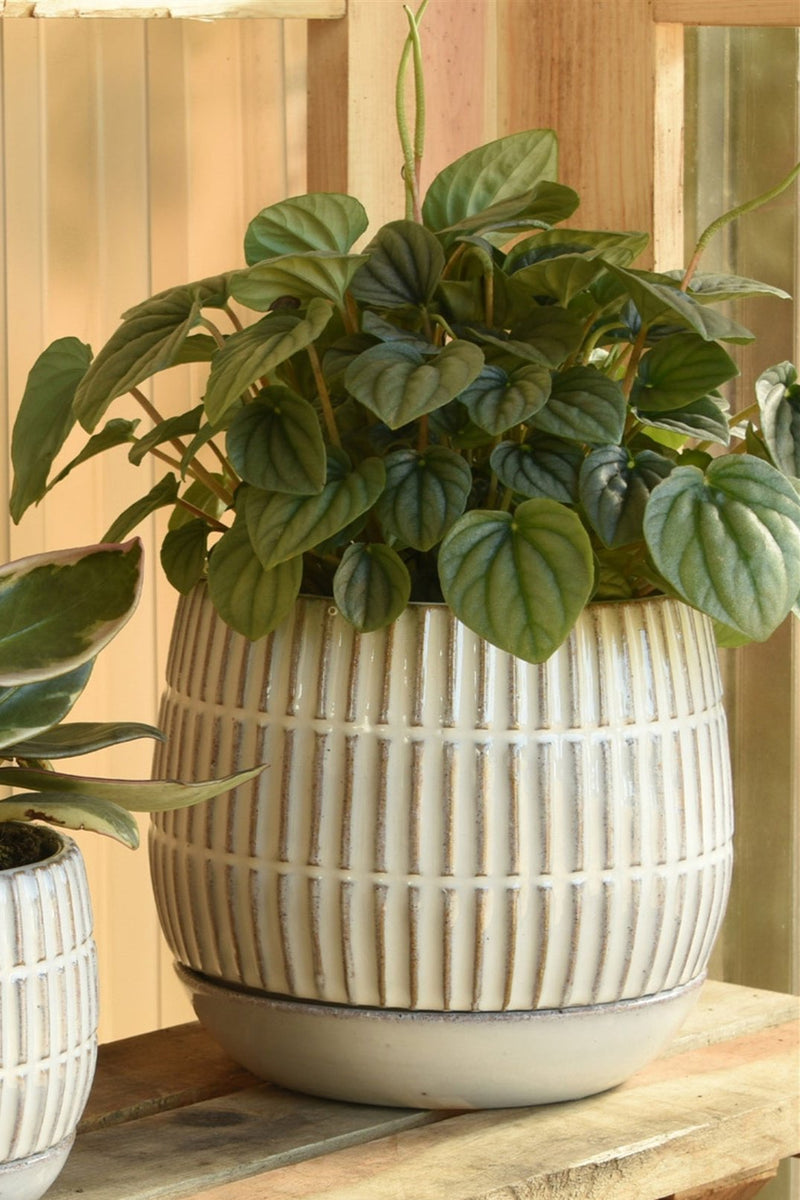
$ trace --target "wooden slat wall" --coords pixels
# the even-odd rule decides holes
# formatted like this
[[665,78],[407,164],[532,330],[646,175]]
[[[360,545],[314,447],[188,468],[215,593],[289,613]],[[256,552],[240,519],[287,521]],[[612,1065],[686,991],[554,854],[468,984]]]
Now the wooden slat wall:
[[[0,310],[0,401],[10,416],[1,428],[0,471],[6,472],[8,431],[30,365],[49,339],[73,333],[98,348],[124,309],[151,292],[242,263],[241,242],[245,224],[263,205],[305,189],[305,25],[299,22],[53,21],[0,22],[3,152],[0,174],[0,254],[5,260],[7,311]],[[90,872],[101,958],[103,1038],[116,1038],[189,1016],[161,944],[150,895],[146,849],[133,854],[103,839],[81,836]],[[173,598],[158,572],[152,527],[148,534],[149,577],[134,620],[100,660],[77,715],[155,720]],[[147,464],[134,471],[120,458],[84,466],[16,530],[1,522],[6,551],[12,556],[99,539],[117,511],[150,488],[158,474]],[[92,769],[136,776],[149,774],[151,747],[141,742],[95,758]],[[157,402],[166,412],[182,403],[189,382],[177,373],[157,388]]]

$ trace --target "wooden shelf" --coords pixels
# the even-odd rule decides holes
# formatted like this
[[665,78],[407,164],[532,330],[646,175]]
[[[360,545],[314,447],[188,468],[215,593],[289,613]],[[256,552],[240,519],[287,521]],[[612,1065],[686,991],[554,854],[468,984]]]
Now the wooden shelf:
[[331,19],[344,17],[346,10],[346,0],[0,0],[0,18],[110,17],[219,19],[224,18],[278,18]]
[[484,1200],[501,1195],[549,1196],[554,1200],[579,1200],[589,1195],[631,1200],[748,1200],[776,1172],[778,1160],[800,1152],[797,1057],[799,999],[720,983],[706,983],[699,1004],[664,1056],[621,1086],[602,1095],[558,1105],[468,1113],[426,1112],[345,1104],[289,1093],[257,1080],[233,1064],[194,1023],[101,1047],[95,1086],[72,1155],[47,1200],[159,1200],[199,1197],[203,1200],[397,1200]]
[[655,21],[687,25],[730,26],[800,26],[800,0],[654,0],[653,13]]

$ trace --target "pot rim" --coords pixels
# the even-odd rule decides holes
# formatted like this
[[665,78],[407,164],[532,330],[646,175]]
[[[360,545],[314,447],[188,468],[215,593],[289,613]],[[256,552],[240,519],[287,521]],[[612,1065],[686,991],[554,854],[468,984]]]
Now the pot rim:
[[[0,877],[9,878],[16,874],[26,874],[35,872],[39,870],[49,870],[63,862],[74,853],[81,854],[79,846],[73,838],[60,829],[52,825],[47,825],[48,830],[60,843],[59,849],[45,858],[26,864],[0,869]],[[26,826],[30,823],[16,820],[11,820],[0,824]]]

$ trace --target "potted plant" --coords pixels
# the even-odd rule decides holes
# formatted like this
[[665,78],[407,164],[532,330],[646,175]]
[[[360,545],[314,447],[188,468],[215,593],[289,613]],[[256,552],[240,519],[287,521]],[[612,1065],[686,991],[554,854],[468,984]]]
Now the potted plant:
[[63,773],[52,763],[137,737],[161,737],[159,730],[143,724],[63,721],[88,682],[95,656],[129,619],[141,587],[141,546],[137,539],[124,545],[101,545],[34,556],[0,567],[0,783],[23,790],[0,799],[0,1088],[0,1193],[22,1200],[36,1200],[49,1187],[66,1161],[93,1078],[96,1054],[98,999],[91,905],[81,851],[61,829],[90,829],[136,847],[139,835],[132,811],[149,811],[201,801],[251,777],[252,772],[208,784],[102,779]]
[[[180,599],[163,713],[168,742],[157,762],[183,774],[257,753],[274,767],[249,790],[153,821],[151,867],[163,927],[201,1018],[240,1061],[278,1082],[344,1098],[417,1105],[508,1104],[567,1098],[613,1085],[658,1051],[695,998],[725,906],[731,863],[730,778],[713,633],[727,645],[768,637],[800,596],[800,510],[796,372],[785,362],[762,375],[754,407],[732,415],[720,390],[738,371],[725,346],[752,336],[714,306],[734,296],[784,293],[757,281],[697,273],[708,229],[687,269],[659,273],[635,267],[647,234],[562,227],[579,205],[575,192],[556,181],[557,137],[547,129],[514,134],[463,155],[419,194],[421,104],[413,140],[400,107],[408,211],[354,251],[369,222],[358,200],[338,193],[297,196],[263,210],[247,227],[244,267],[164,291],[131,309],[98,355],[71,337],[52,344],[33,367],[14,432],[14,519],[82,460],[124,445],[133,464],[154,453],[170,470],[107,531],[118,539],[155,508],[172,507],[160,560]],[[208,364],[205,388],[192,410],[164,420],[141,386],[155,374],[188,362]],[[57,455],[76,421],[91,435],[83,451],[53,475]],[[145,433],[135,417],[103,417],[125,395],[150,419]],[[415,18],[400,70],[419,46]]]

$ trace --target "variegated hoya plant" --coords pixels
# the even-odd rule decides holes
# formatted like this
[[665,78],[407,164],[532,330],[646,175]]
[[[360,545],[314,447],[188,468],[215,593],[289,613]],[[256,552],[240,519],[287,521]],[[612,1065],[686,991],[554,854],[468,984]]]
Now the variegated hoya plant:
[[[556,181],[557,140],[549,129],[516,133],[469,152],[437,174],[423,198],[419,188],[422,130],[418,12],[400,66],[416,62],[417,125],[412,135],[398,102],[408,208],[356,251],[369,219],[357,198],[327,193],[297,196],[266,208],[248,225],[243,264],[225,274],[176,286],[134,306],[96,356],[78,338],[61,338],[46,349],[31,371],[13,437],[15,521],[73,468],[100,452],[125,453],[134,465],[153,455],[167,467],[159,483],[117,519],[104,536],[117,542],[157,507],[172,509],[160,557],[169,580],[183,593],[204,579],[221,618],[249,638],[258,639],[282,621],[300,591],[331,596],[344,617],[362,632],[386,626],[412,601],[444,601],[465,624],[494,644],[530,661],[543,661],[561,644],[587,602],[669,593],[710,614],[727,644],[767,638],[800,597],[800,386],[789,362],[762,374],[753,406],[732,414],[720,389],[738,373],[727,345],[751,341],[753,336],[716,306],[732,298],[785,292],[750,279],[697,272],[700,253],[717,227],[776,195],[798,175],[710,226],[686,269],[656,272],[634,265],[649,241],[646,234],[565,227],[580,203],[573,189]],[[154,375],[193,363],[207,368],[202,392],[189,410],[165,419],[143,389]],[[76,421],[89,435],[83,451],[58,469],[57,456]],[[138,415],[105,415],[124,396]]]
[[33,556],[0,567],[0,785],[23,790],[0,799],[0,868],[38,860],[37,838],[21,839],[28,848],[19,858],[20,837],[6,838],[12,823],[43,822],[72,829],[88,829],[111,836],[131,847],[138,845],[138,829],[132,813],[176,808],[206,800],[254,776],[261,767],[219,780],[188,784],[161,780],[118,780],[68,774],[54,768],[53,763],[137,737],[161,738],[160,730],[140,723],[64,722],[87,683],[97,654],[119,631],[133,612],[141,587],[142,544],[136,538],[124,545],[100,545]]

